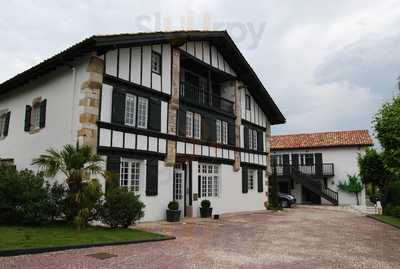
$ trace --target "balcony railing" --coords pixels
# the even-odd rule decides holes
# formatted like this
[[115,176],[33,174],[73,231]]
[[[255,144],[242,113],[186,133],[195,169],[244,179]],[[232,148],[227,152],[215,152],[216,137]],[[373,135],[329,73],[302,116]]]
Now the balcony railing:
[[181,82],[180,89],[180,98],[187,101],[191,102],[191,103],[200,105],[215,109],[226,113],[233,114],[234,110],[234,103],[231,101],[217,95],[210,93],[205,89],[189,83],[187,82]]
[[334,176],[334,167],[333,163],[324,163],[319,165],[318,164],[314,165],[281,165],[273,166],[273,169],[276,169],[276,172],[277,176],[288,176],[292,175],[294,169],[302,174],[315,177],[329,177]]

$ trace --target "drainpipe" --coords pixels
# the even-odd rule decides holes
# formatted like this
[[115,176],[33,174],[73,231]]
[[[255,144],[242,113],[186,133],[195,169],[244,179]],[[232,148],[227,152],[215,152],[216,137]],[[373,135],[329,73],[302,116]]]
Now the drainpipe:
[[76,138],[75,134],[74,121],[76,119],[75,115],[76,117],[75,111],[78,109],[75,109],[76,100],[75,102],[76,96],[76,69],[75,67],[71,65],[70,67],[72,71],[72,103],[71,105],[72,109],[71,120],[70,131],[71,141],[73,145],[76,144],[75,138]]

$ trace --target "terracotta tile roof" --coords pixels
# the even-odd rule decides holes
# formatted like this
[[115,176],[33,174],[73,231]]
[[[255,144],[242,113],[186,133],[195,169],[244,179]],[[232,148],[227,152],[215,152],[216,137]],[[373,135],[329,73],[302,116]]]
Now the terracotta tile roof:
[[353,130],[349,131],[339,131],[329,132],[309,133],[299,134],[281,135],[271,136],[271,150],[288,149],[316,148],[329,147],[356,146],[372,146],[373,142],[367,130]]

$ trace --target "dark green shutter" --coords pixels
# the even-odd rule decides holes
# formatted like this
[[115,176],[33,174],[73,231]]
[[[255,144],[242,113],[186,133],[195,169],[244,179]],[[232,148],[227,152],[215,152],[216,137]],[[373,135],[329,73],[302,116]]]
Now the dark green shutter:
[[323,174],[323,166],[322,157],[322,153],[316,153],[314,154],[315,162],[315,170],[316,176],[322,176]]
[[106,184],[106,192],[107,192],[111,189],[119,186],[120,184],[120,168],[121,160],[120,156],[112,155],[111,155],[107,157],[107,161],[106,170],[110,172],[112,172],[112,178],[108,179],[111,181],[107,181]]
[[148,125],[148,129],[156,131],[160,131],[161,129],[161,101],[158,99],[154,98],[150,98],[149,100]]
[[5,123],[4,127],[3,134],[4,137],[8,136],[9,125],[11,112],[10,111],[6,114],[5,119]]
[[186,135],[186,111],[182,109],[178,111],[178,135],[182,137],[185,137]]
[[32,107],[28,105],[26,105],[25,117],[25,121],[24,130],[25,132],[29,132],[30,131],[31,123],[31,117]]
[[208,122],[206,117],[202,117],[201,128],[201,138],[203,141],[207,141],[208,139],[208,124],[207,124]]
[[40,117],[39,126],[40,128],[44,128],[45,127],[46,119],[46,113],[47,101],[46,99],[44,100],[40,103]]
[[264,151],[264,145],[263,132],[261,131],[257,131],[257,141],[258,151]]
[[242,193],[248,193],[248,168],[246,167],[242,167]]
[[[208,141],[215,142],[217,141],[216,136],[216,119],[214,118],[208,118],[208,125],[207,123],[208,129]],[[221,127],[222,129],[222,126]]]
[[158,160],[156,159],[148,159],[147,161],[146,180],[146,196],[157,196],[158,194]]
[[121,124],[125,124],[125,93],[121,92],[114,88],[113,90],[112,97],[112,123]]
[[263,174],[264,174],[262,169],[260,169],[257,171],[258,173],[257,177],[258,181],[258,192],[263,192],[264,182],[264,178]]
[[201,198],[202,197],[201,194],[202,196],[201,189],[201,177],[202,176],[198,175],[198,197]]
[[247,127],[244,127],[244,148],[247,149],[249,148],[249,135],[248,137],[249,132]]
[[236,142],[235,144],[235,126],[234,122],[229,122],[228,125],[228,144],[234,146],[235,146]]

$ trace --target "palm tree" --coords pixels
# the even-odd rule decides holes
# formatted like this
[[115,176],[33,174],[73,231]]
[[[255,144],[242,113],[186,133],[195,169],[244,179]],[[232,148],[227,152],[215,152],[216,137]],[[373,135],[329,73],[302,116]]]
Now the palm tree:
[[354,193],[356,196],[357,201],[357,205],[359,205],[359,198],[358,194],[363,191],[363,185],[361,180],[360,177],[355,174],[356,175],[348,175],[348,180],[343,182],[340,181],[338,185],[338,187],[339,189],[350,193]]
[[81,209],[81,202],[84,188],[91,182],[91,176],[102,172],[102,159],[98,154],[93,154],[91,148],[88,146],[82,146],[82,147],[70,145],[66,145],[59,151],[51,148],[46,151],[46,154],[41,154],[38,158],[34,159],[32,164],[37,166],[49,177],[53,177],[60,172],[65,175],[66,182],[69,188],[69,198],[71,214],[66,217],[71,220],[76,217]]

